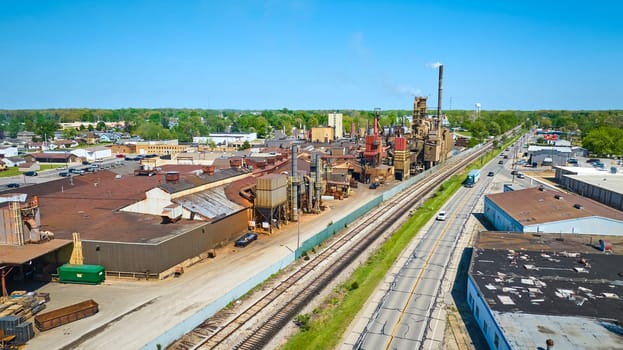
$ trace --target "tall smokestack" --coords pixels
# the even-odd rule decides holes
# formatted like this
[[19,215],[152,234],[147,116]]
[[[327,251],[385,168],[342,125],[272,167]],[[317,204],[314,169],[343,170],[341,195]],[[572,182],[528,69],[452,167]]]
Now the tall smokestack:
[[437,115],[437,121],[440,125],[441,121],[442,99],[442,91],[443,71],[443,66],[441,63],[439,66],[439,73],[438,94]]
[[374,136],[378,136],[379,134],[379,129],[378,125],[379,123],[379,117],[380,111],[377,107],[375,110],[374,120],[373,133]]
[[292,145],[292,172],[291,176],[292,186],[292,210],[293,208],[292,217],[292,221],[299,221],[298,214],[298,184],[299,184],[298,180],[297,157],[298,157],[297,152],[297,145]]

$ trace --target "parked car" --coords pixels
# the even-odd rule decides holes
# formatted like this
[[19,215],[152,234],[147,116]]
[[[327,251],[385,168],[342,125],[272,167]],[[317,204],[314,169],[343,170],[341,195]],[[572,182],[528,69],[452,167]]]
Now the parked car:
[[445,211],[440,211],[437,216],[436,219],[436,220],[441,221],[445,221],[447,216]]
[[62,177],[69,177],[71,174],[69,172],[65,171],[63,172],[59,172],[58,175]]
[[38,173],[35,171],[27,171],[23,173],[25,174],[23,175],[28,176],[38,176]]
[[499,160],[498,163],[499,164],[503,164],[503,160]]
[[493,177],[495,175],[494,172],[490,171],[489,173],[488,171],[488,175],[489,177]]
[[235,246],[238,247],[244,247],[246,246],[253,241],[257,240],[258,237],[256,233],[251,232],[247,232],[235,241]]
[[517,178],[523,179],[525,177],[523,173],[519,172],[516,174]]
[[73,168],[68,171],[71,173],[78,174],[81,175],[82,175],[86,172],[83,169]]
[[19,188],[20,186],[20,184],[18,183],[10,183],[6,185],[9,188]]

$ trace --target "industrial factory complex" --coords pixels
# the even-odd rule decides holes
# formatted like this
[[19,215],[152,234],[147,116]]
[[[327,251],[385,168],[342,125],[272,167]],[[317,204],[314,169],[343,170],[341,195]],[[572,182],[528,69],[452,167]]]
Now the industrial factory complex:
[[[332,132],[320,143],[312,142],[313,129],[308,140],[283,139],[279,148],[256,145],[251,150],[221,153],[207,150],[197,145],[181,145],[176,142],[116,145],[112,146],[111,155],[139,154],[139,161],[122,161],[125,165],[67,177],[11,190],[1,195],[2,224],[0,228],[1,259],[3,266],[14,266],[13,275],[48,280],[56,273],[57,267],[70,261],[104,266],[109,276],[152,278],[166,278],[182,266],[210,256],[213,249],[229,244],[246,231],[250,230],[267,235],[275,234],[284,225],[297,221],[299,215],[316,215],[324,209],[325,201],[348,197],[352,187],[363,186],[373,188],[393,179],[401,180],[446,160],[453,151],[453,135],[444,125],[440,107],[437,115],[428,116],[425,97],[416,97],[411,124],[380,128],[378,122],[378,111],[366,135],[337,140],[341,135],[342,115],[334,112],[329,119]],[[61,163],[70,161],[65,151]],[[442,72],[440,68],[440,93]]]

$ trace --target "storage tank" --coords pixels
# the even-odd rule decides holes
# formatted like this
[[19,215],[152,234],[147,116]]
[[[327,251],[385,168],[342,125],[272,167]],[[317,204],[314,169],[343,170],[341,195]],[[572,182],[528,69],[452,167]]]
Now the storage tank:
[[257,194],[255,201],[255,206],[258,208],[273,208],[279,205],[286,203],[287,199],[287,176],[280,174],[270,174],[259,178],[257,180],[256,190]]

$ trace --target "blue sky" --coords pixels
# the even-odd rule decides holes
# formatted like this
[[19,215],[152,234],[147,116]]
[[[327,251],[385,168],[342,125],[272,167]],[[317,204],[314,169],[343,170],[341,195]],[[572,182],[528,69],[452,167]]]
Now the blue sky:
[[444,64],[443,109],[471,109],[479,102],[484,110],[589,109],[623,109],[623,2],[619,1],[415,1],[117,1],[62,1],[0,0],[0,109],[88,107],[92,108],[161,107],[259,109],[411,109],[414,95],[429,96],[429,107],[436,107],[438,71],[432,67],[437,61]]

